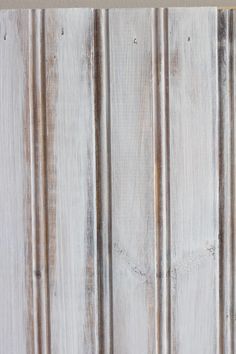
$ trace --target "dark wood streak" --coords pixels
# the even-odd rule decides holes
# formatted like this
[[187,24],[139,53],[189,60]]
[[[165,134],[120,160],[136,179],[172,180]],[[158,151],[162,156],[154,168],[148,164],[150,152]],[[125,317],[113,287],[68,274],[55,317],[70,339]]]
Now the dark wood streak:
[[[26,324],[26,346],[27,354],[35,354],[34,345],[34,324],[33,301],[33,281],[32,283],[33,275],[32,252],[32,222],[31,205],[32,201],[31,188],[31,161],[30,152],[31,148],[30,137],[30,97],[31,83],[30,79],[31,75],[30,70],[30,62],[29,58],[31,54],[30,50],[31,32],[29,26],[29,10],[18,11],[17,21],[17,25],[19,36],[21,39],[21,48],[24,61],[24,93],[25,103],[23,109],[23,122],[24,164],[24,209],[24,225],[26,225],[26,238],[24,242],[25,246],[25,268],[26,290],[27,297],[26,300],[26,311],[27,315]],[[28,34],[23,39],[21,35],[23,33]],[[25,38],[29,39],[26,44]]]
[[[47,97],[46,76],[46,43],[45,14],[45,10],[42,10],[42,34],[41,40],[42,56],[41,65],[42,95],[42,99],[43,135],[42,143],[43,145],[43,164],[44,162],[43,171],[44,174],[43,179],[43,192],[45,195],[45,217],[45,241],[46,243],[44,247],[45,257],[45,267],[46,287],[45,291],[46,301],[46,308],[47,312],[46,317],[47,324],[46,333],[47,339],[46,337],[47,354],[51,354],[51,332],[50,309],[50,289],[49,266],[50,262],[49,255],[49,224],[48,201],[48,192],[49,188],[48,179],[48,167],[47,140],[47,118],[46,101]],[[40,272],[37,274],[41,274],[41,270]]]
[[[46,145],[47,167],[47,193],[48,237],[48,265],[50,285],[50,297],[54,295],[53,293],[56,259],[57,255],[56,250],[56,212],[57,208],[56,193],[57,180],[56,175],[56,162],[55,143],[56,117],[57,113],[56,108],[56,104],[58,97],[58,70],[57,47],[57,42],[60,36],[60,32],[59,30],[60,26],[56,17],[46,13],[45,24],[45,55],[46,85],[45,89],[46,93]],[[54,35],[58,32],[58,36]]]
[[100,122],[102,111],[101,93],[102,77],[102,67],[101,44],[101,24],[100,11],[95,9],[94,14],[94,100],[95,124],[96,158],[96,197],[97,229],[97,258],[98,280],[98,306],[99,304],[98,313],[98,332],[100,340],[99,341],[99,353],[104,353],[104,339],[103,302],[104,294],[102,284],[103,280],[102,263],[103,258],[102,235],[102,207],[101,200],[102,196],[101,175],[101,154],[100,137],[101,131]]
[[[224,257],[223,247],[224,235],[224,170],[224,156],[223,152],[224,130],[224,126],[222,118],[223,116],[222,107],[222,103],[219,98],[219,300],[220,298],[219,305],[219,323],[220,327],[219,340],[220,353],[224,353],[224,343],[223,339],[224,327],[224,306],[223,302],[224,294],[223,275]],[[224,11],[220,10],[218,12],[218,83],[219,83],[218,87],[219,97],[222,97],[222,87],[221,82],[226,80],[221,69],[226,62],[225,55],[225,47],[223,44],[226,39],[226,21]]]
[[[95,212],[94,194],[96,193],[93,180],[94,176],[93,171],[95,168],[94,154],[95,146],[92,142],[93,133],[93,118],[91,115],[88,125],[88,140],[86,144],[86,170],[87,180],[86,188],[87,198],[87,208],[86,213],[84,243],[86,246],[85,251],[86,257],[85,286],[85,291],[86,295],[85,300],[85,325],[86,331],[84,331],[84,347],[87,351],[96,353],[96,334],[95,330],[96,326],[96,307],[95,305],[96,301],[95,294],[96,280],[95,282],[97,268],[95,264],[94,265],[95,259],[96,230],[94,226],[95,222],[94,218]],[[85,35],[85,48],[86,54],[85,54],[83,66],[87,84],[92,98],[92,59],[92,36],[93,32],[91,19],[89,22],[89,26]]]
[[230,312],[231,320],[231,324],[230,322],[232,336],[230,345],[232,353],[235,353],[235,338],[234,340],[235,332],[235,275],[235,217],[234,219],[235,211],[235,166],[234,162],[235,154],[235,122],[235,102],[234,104],[235,97],[235,91],[234,87],[235,83],[234,74],[235,76],[234,57],[235,57],[234,42],[235,38],[234,37],[235,33],[234,26],[234,11],[230,9],[229,20],[229,32],[230,54],[230,63],[229,67],[230,73],[230,124],[231,128],[230,133],[230,174],[231,182],[230,186],[231,192],[231,234],[230,232],[231,243],[231,290],[230,288],[232,301],[231,308],[231,314]]
[[[172,271],[171,262],[171,232],[170,234],[171,226],[170,204],[171,202],[170,197],[171,193],[170,186],[170,111],[169,82],[170,61],[169,63],[169,38],[168,9],[165,9],[164,16],[164,43],[165,73],[165,100],[166,132],[166,167],[167,171],[166,180],[167,187],[166,193],[167,223],[167,247],[166,251],[167,267],[167,273],[170,273]],[[167,290],[168,299],[167,300],[167,334],[168,350],[171,351],[171,343],[173,340],[173,345],[174,351],[176,344],[176,339],[172,334],[172,321],[175,319],[172,319],[171,312],[172,308],[171,293],[172,284],[171,277],[168,277]]]

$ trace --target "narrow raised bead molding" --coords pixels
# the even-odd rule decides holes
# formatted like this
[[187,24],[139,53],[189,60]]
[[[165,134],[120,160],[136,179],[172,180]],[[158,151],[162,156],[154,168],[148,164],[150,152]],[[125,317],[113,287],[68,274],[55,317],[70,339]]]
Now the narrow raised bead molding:
[[221,353],[234,354],[235,350],[235,292],[234,288],[235,278],[235,236],[234,232],[235,216],[235,126],[234,118],[235,114],[235,87],[234,89],[235,82],[234,78],[235,74],[235,61],[234,57],[235,53],[235,41],[234,10],[219,10],[218,15],[218,57],[219,91],[219,175],[220,179],[219,190],[220,209],[219,220],[219,240],[220,244],[219,253],[220,265],[219,269],[220,287],[220,317],[219,321],[221,330],[220,337]]
[[111,152],[110,129],[110,89],[109,82],[110,68],[109,64],[110,60],[109,49],[109,19],[108,10],[94,10],[95,31],[94,50],[94,90],[96,133],[96,172],[97,194],[97,227],[99,286],[98,292],[99,296],[99,353],[109,354],[113,352],[113,335],[112,282],[112,222],[111,217],[112,213],[111,186]]
[[48,241],[47,218],[48,214],[47,201],[47,165],[46,142],[46,91],[45,82],[46,78],[45,65],[45,28],[44,24],[45,10],[32,10],[29,14],[30,48],[29,55],[30,59],[29,68],[29,112],[30,120],[29,124],[30,138],[31,181],[32,239],[33,304],[34,328],[34,353],[37,354],[43,353],[50,354],[50,324],[49,319],[50,315],[49,298],[48,256]]
[[0,347],[0,353],[33,354],[190,354],[234,354],[236,346],[235,237],[235,91],[236,44],[235,10],[211,8],[189,8],[141,9],[76,9],[8,10],[0,11],[0,159],[2,166],[0,173]]
[[168,9],[153,9],[153,26],[152,33],[153,41],[152,45],[153,61],[153,135],[154,159],[153,163],[154,175],[154,200],[155,220],[156,278],[156,291],[155,295],[156,301],[156,316],[157,318],[156,331],[157,338],[156,343],[156,353],[163,354],[168,354],[170,349],[171,337],[170,324],[170,286],[171,282],[170,269],[170,242],[169,187],[169,110],[168,104],[169,100],[168,82],[169,78],[168,72],[169,68],[168,49]]

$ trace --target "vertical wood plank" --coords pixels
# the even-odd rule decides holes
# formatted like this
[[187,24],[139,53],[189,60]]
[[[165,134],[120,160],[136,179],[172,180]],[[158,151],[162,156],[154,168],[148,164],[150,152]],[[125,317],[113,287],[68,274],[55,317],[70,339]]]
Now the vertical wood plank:
[[50,238],[49,242],[50,284],[51,347],[52,354],[69,353],[89,353],[93,354],[98,352],[97,263],[96,254],[97,250],[96,231],[95,148],[95,135],[93,101],[93,74],[92,61],[93,57],[94,21],[93,11],[89,9],[73,9],[69,10],[46,10],[45,20],[46,48],[46,68],[47,76],[46,83],[47,145],[48,173],[48,210]]
[[29,128],[30,124],[29,113],[29,44],[30,40],[29,21],[29,11],[25,10],[11,11],[0,11],[0,115],[1,119],[0,136],[0,159],[1,163],[0,178],[0,275],[0,352],[21,354],[34,353],[34,348],[32,282],[31,204],[30,155],[30,143]]
[[114,353],[155,353],[156,340],[155,329],[155,266],[154,207],[153,137],[152,84],[152,53],[151,22],[152,18],[150,9],[144,9],[129,10],[109,10],[110,84],[111,142],[112,231],[113,253],[113,307]]
[[170,186],[171,264],[171,297],[172,319],[171,335],[172,341],[172,352],[177,354],[198,353],[205,353],[214,354],[219,352],[218,283],[218,172],[218,141],[217,76],[217,22],[216,9],[170,9],[168,19],[169,73],[169,96]]

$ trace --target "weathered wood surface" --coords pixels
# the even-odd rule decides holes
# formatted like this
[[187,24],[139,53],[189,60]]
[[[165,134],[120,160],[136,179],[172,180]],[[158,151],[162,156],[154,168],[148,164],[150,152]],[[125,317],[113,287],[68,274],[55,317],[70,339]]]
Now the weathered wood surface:
[[46,120],[48,175],[47,181],[48,195],[49,252],[50,306],[51,346],[53,353],[96,353],[98,346],[98,326],[97,265],[96,180],[95,137],[95,127],[93,93],[93,65],[92,67],[94,30],[93,14],[91,10],[76,11],[72,10],[48,10],[45,15],[45,50],[46,72]]
[[112,230],[113,270],[112,274],[113,288],[113,317],[114,347],[116,352],[124,353],[136,351],[154,353],[156,340],[155,328],[155,255],[154,210],[154,183],[153,164],[154,160],[153,137],[152,90],[152,33],[151,29],[152,15],[151,10],[110,10],[109,17],[110,61],[110,104],[111,136],[111,166]]
[[186,354],[193,353],[235,354],[235,273],[235,81],[235,11],[212,8],[174,9],[119,9],[105,10],[83,9],[15,10],[0,11],[0,192],[0,315],[0,353],[37,354],[145,354]]
[[32,284],[34,276],[32,272],[32,246],[34,237],[32,211],[31,164],[31,138],[29,85],[30,81],[29,70],[29,35],[28,11],[0,11],[0,75],[1,79],[0,92],[0,159],[1,163],[0,182],[0,275],[0,353],[16,353],[20,354],[33,352],[34,335],[33,328],[33,316],[34,312]]
[[172,352],[183,353],[207,352],[212,354],[218,352],[218,328],[219,324],[218,279],[219,275],[218,266],[219,259],[218,248],[219,225],[218,182],[219,178],[218,155],[217,83],[216,16],[216,9],[202,10],[190,9],[184,12],[180,10],[169,10],[168,42],[169,68],[169,146],[170,222],[171,294],[171,343]]

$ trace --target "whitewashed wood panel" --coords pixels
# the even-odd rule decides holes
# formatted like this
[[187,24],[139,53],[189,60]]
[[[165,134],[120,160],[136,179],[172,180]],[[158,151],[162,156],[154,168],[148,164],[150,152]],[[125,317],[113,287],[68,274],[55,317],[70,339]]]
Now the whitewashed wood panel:
[[214,8],[172,9],[116,9],[106,10],[82,9],[18,10],[0,11],[0,267],[0,352],[24,354],[97,354],[186,354],[193,353],[235,354],[235,273],[235,78],[235,11]]
[[217,32],[216,9],[186,9],[186,11],[169,9],[168,15],[169,109],[169,151],[170,217],[171,299],[171,351],[182,354],[203,352],[218,353],[218,332],[219,320],[218,285],[219,279],[218,262],[219,209],[218,198],[218,182],[219,178],[218,157],[217,75]]
[[94,22],[93,11],[89,9],[83,10],[48,10],[45,15],[46,102],[47,148],[48,178],[47,184],[48,190],[49,255],[50,309],[51,349],[52,353],[98,353],[98,348],[97,269],[96,209],[95,160],[95,129],[93,93],[93,67],[92,63],[93,55]]
[[155,246],[154,221],[153,126],[152,97],[152,13],[150,9],[142,10],[109,10],[110,87],[111,151],[111,163],[112,233],[112,251],[113,315],[114,353],[154,353],[156,340],[155,319]]
[[0,159],[1,163],[0,182],[0,285],[0,352],[23,354],[33,352],[34,335],[33,330],[32,255],[32,249],[31,184],[30,132],[29,87],[29,52],[30,34],[28,24],[28,11],[0,11],[0,129]]

